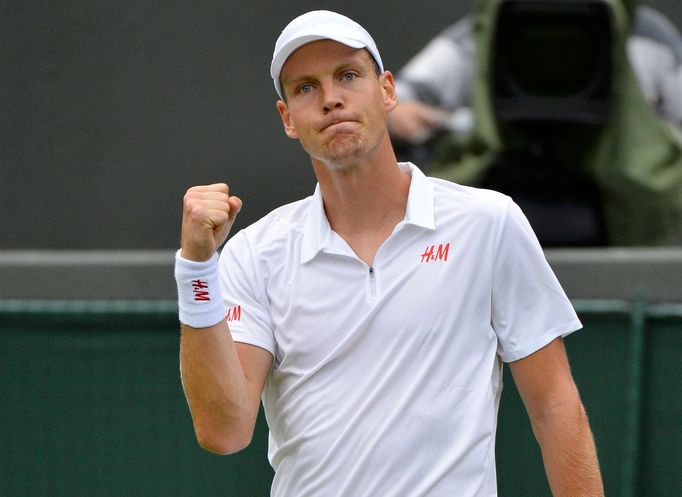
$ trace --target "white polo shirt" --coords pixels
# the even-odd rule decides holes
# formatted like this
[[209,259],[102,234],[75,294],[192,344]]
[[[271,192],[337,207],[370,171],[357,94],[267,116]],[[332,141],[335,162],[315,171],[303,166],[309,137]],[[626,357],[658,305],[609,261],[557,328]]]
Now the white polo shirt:
[[271,493],[276,497],[491,497],[497,495],[494,445],[503,361],[520,359],[582,326],[549,266],[527,220],[510,198],[501,194],[426,177],[415,165],[399,164],[412,175],[405,218],[377,251],[373,267],[368,267],[328,225],[318,185],[313,196],[282,207],[235,235],[222,250],[220,270],[230,329],[235,341],[256,345],[271,352],[275,360],[262,399],[270,431],[269,459],[276,472]]

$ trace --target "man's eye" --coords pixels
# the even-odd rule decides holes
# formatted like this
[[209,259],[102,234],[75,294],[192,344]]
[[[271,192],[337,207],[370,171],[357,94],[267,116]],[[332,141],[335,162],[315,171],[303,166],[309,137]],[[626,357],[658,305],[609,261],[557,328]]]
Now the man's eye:
[[299,86],[298,91],[300,93],[307,93],[312,90],[312,85],[308,83],[306,83]]
[[353,73],[349,72],[348,73],[344,73],[343,78],[343,79],[347,81],[351,81],[355,79],[356,77],[357,76]]

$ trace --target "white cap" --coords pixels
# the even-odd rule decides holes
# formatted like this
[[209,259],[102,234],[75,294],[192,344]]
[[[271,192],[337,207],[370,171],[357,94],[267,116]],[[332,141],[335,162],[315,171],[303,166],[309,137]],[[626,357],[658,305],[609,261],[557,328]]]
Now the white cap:
[[283,30],[276,42],[272,60],[270,72],[278,95],[283,98],[279,79],[282,67],[290,55],[297,49],[303,45],[318,40],[329,39],[357,49],[366,48],[374,58],[381,72],[383,72],[383,64],[377,47],[371,36],[361,25],[349,18],[340,14],[325,10],[316,10],[301,15],[290,22]]

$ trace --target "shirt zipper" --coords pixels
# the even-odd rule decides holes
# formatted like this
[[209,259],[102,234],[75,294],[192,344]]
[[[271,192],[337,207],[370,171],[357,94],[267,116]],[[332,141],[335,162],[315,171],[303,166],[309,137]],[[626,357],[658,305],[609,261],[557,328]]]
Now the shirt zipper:
[[370,266],[369,269],[370,287],[371,297],[376,297],[376,285],[374,268]]

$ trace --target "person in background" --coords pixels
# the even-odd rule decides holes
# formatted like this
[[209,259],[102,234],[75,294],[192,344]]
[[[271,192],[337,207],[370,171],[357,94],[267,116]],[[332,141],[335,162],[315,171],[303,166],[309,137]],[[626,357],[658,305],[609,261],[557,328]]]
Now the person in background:
[[[615,0],[550,3],[556,11],[540,18],[528,1],[478,0],[471,15],[457,22],[434,39],[402,69],[396,83],[399,105],[389,116],[389,128],[400,158],[416,160],[432,175],[465,184],[495,189],[513,196],[522,207],[544,246],[636,245],[665,245],[677,242],[682,231],[682,41],[676,28],[653,9]],[[544,94],[531,94],[538,87],[531,74],[547,85],[557,83],[556,95],[572,90],[578,98],[550,99],[553,88],[543,88]],[[582,81],[575,74],[596,60],[593,77],[584,87],[568,88],[569,83]],[[513,14],[518,27],[525,7],[527,38],[500,23]],[[496,76],[511,66],[529,77],[519,77],[510,85],[508,75]],[[523,94],[512,94],[525,83],[530,90]],[[567,26],[581,14],[572,33]],[[511,58],[506,67],[497,67],[504,57]],[[541,19],[535,27],[527,19]],[[512,43],[508,38],[513,35],[520,37]],[[575,58],[575,54],[584,54],[584,60]],[[510,47],[522,47],[514,54]]]
[[[396,75],[396,90],[400,104],[389,116],[389,130],[394,139],[407,144],[420,145],[441,131],[457,133],[468,133],[473,125],[472,96],[475,67],[475,51],[471,16],[466,16],[442,31],[411,59]],[[627,55],[645,99],[661,118],[678,132],[682,132],[682,36],[675,25],[659,11],[644,5],[634,7],[634,1],[623,3],[629,7],[628,15],[634,14],[631,33],[627,41]]]

